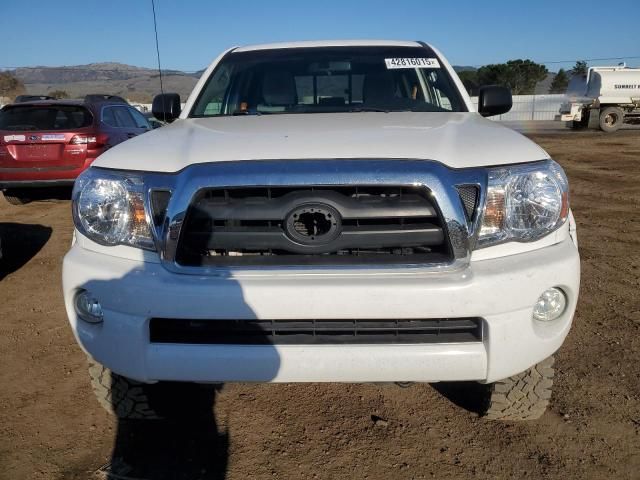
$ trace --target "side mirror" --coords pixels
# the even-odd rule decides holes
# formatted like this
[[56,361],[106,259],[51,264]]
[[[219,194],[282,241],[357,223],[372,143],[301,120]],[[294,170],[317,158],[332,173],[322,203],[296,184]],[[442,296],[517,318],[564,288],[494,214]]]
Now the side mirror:
[[166,94],[161,94],[154,97],[152,105],[152,113],[155,118],[167,122],[171,122],[177,118],[178,118],[181,112],[181,105],[180,96],[175,93],[164,93]]
[[484,86],[479,89],[478,106],[478,112],[484,117],[494,116],[508,112],[512,107],[512,97],[511,90],[506,87],[491,85],[493,86]]

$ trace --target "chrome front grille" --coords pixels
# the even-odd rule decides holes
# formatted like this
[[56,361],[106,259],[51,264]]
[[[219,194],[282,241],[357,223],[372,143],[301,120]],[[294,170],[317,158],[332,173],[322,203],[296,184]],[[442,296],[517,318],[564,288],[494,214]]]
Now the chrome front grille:
[[[148,192],[147,207],[163,265],[172,272],[197,275],[218,274],[221,268],[258,266],[278,268],[304,266],[394,267],[399,266],[452,270],[468,264],[475,240],[486,183],[485,168],[450,169],[438,162],[406,159],[327,159],[323,160],[281,160],[231,161],[191,165],[176,174],[145,173],[145,186]],[[340,224],[332,221],[338,212]]]

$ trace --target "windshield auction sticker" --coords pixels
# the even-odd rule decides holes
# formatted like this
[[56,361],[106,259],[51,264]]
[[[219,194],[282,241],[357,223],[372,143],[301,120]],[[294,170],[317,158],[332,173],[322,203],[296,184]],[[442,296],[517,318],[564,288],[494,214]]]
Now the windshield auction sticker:
[[440,68],[440,64],[436,58],[385,58],[386,69],[420,68]]

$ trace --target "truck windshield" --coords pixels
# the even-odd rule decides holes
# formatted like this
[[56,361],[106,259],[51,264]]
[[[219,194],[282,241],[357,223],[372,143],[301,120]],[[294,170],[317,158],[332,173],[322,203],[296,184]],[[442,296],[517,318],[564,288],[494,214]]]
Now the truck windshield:
[[454,112],[468,111],[450,76],[431,49],[424,47],[315,47],[232,52],[226,55],[211,74],[195,103],[190,115],[194,117],[263,114],[284,114],[376,111]]

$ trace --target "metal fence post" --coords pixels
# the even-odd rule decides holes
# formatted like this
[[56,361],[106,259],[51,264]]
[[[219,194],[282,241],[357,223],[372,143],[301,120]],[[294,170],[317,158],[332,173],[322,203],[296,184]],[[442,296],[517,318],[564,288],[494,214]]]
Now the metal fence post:
[[536,97],[535,92],[532,99],[532,104],[531,119],[532,121],[535,120],[535,103]]

